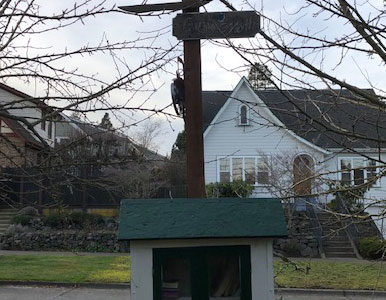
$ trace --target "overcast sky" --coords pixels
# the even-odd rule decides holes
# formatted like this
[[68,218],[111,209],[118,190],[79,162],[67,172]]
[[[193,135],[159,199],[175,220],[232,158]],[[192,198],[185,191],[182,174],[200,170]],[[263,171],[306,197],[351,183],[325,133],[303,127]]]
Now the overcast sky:
[[[104,35],[110,42],[126,40],[134,40],[155,30],[163,28],[164,35],[153,42],[163,46],[176,43],[176,39],[171,34],[172,19],[176,13],[159,17],[139,17],[114,13],[109,15],[99,16],[59,31],[35,37],[34,43],[54,49],[73,49],[85,44],[94,44],[101,40]],[[216,46],[207,41],[202,41],[202,82],[203,90],[231,90],[236,86],[241,77],[248,75],[244,68],[240,68],[246,63],[232,50]],[[328,37],[345,30],[345,26],[340,27],[338,23],[333,26],[329,27],[324,24],[318,24],[313,13],[317,10],[306,12],[300,20],[292,14],[306,1],[294,0],[289,1],[281,0],[269,1],[255,0],[251,2],[258,12],[263,9],[265,14],[277,20],[284,18],[287,22],[292,23],[300,29],[323,30]],[[373,64],[371,68],[367,68],[367,75],[373,78],[373,83],[379,86],[385,86],[384,66],[364,56],[350,59],[334,71],[342,78],[361,87],[370,87],[358,66]],[[95,55],[93,56],[75,57],[70,59],[68,63],[91,74],[98,74],[106,79],[113,78],[117,75],[111,58],[103,55]],[[147,107],[161,108],[171,103],[170,86],[176,67],[171,65],[167,71],[158,73],[153,75],[153,84],[159,88],[147,103]],[[158,117],[164,122],[162,133],[155,141],[159,146],[159,152],[163,154],[169,153],[178,133],[183,127],[183,123],[179,118],[165,120],[162,116]],[[40,0],[41,12],[50,13],[63,9],[67,6],[71,6],[74,1],[50,0]],[[133,67],[141,62],[144,56],[143,52],[134,50],[119,54]],[[37,95],[40,93],[34,85],[29,86],[15,81],[10,84],[32,95]],[[107,0],[105,6],[139,4],[142,0],[119,0],[113,1]],[[205,7],[209,11],[223,11],[227,10],[219,1],[215,0]],[[121,103],[126,100],[123,93],[111,93],[109,101],[113,103]],[[119,116],[127,119],[126,124],[145,117],[141,113],[127,114]],[[243,0],[231,1],[237,9],[247,10],[251,8]],[[103,113],[89,114],[89,119],[95,122],[101,119]],[[142,94],[132,101],[139,103],[149,95]],[[326,63],[332,66],[336,57],[325,57]],[[148,3],[164,2],[159,0],[148,0]],[[131,135],[135,128],[124,131]],[[237,43],[247,43],[247,41],[238,39]],[[120,126],[117,121],[112,120],[115,126]],[[382,0],[373,2],[378,6]]]

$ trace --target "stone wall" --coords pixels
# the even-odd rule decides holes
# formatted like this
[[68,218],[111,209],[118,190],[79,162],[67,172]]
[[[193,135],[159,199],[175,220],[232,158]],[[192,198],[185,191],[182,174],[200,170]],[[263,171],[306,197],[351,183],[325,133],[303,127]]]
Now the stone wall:
[[[33,250],[37,251],[42,250],[65,251],[96,252],[129,252],[128,242],[117,242],[117,236],[116,223],[105,225],[108,230],[96,230],[92,231],[78,230],[50,230],[43,226],[22,227],[19,225],[13,225],[15,230],[8,230],[8,233],[0,237],[0,249],[7,250]],[[317,240],[314,234],[309,220],[306,214],[301,212],[295,212],[291,219],[288,238],[274,240],[274,250],[286,256],[295,257],[319,257]]]
[[317,239],[314,234],[310,221],[307,215],[303,212],[296,212],[291,216],[291,221],[292,222],[288,223],[289,218],[287,215],[287,224],[290,224],[288,230],[288,237],[283,239],[274,239],[274,251],[278,252],[286,256],[293,257],[320,257],[318,249],[318,244]]
[[5,250],[26,250],[39,251],[43,250],[50,251],[68,251],[91,252],[129,252],[128,243],[126,242],[117,241],[117,231],[98,231],[88,232],[76,230],[71,231],[38,231],[20,232],[8,233],[0,237],[0,249]]

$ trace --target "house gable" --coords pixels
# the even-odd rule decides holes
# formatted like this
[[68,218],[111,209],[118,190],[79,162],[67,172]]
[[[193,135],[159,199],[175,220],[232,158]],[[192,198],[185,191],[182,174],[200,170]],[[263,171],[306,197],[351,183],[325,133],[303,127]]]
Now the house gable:
[[[227,99],[217,99],[224,104],[220,108],[218,105],[218,112],[205,130],[204,137],[205,169],[205,179],[207,183],[212,182],[220,181],[219,167],[219,159],[231,156],[235,158],[240,157],[256,157],[278,155],[293,156],[300,154],[309,154],[315,162],[322,161],[327,151],[301,138],[286,128],[280,120],[276,117],[259,97],[254,92],[244,77]],[[240,105],[248,105],[250,112],[250,121],[248,125],[240,125],[238,116]],[[204,95],[204,101],[208,100],[208,94]],[[204,102],[204,110],[208,103]]]
[[[248,81],[245,77],[242,77],[238,84],[226,101],[214,117],[212,121],[205,127],[204,138],[205,139],[212,129],[220,120],[222,115],[233,102],[238,102],[239,106],[243,104],[247,105],[251,111],[250,118],[253,119],[257,117],[264,120],[260,125],[270,127],[268,126],[275,127],[284,131],[302,143],[324,154],[329,154],[330,152],[306,140],[287,128],[284,123],[275,116],[272,112],[253,90]],[[238,116],[238,110],[233,110],[237,119]]]

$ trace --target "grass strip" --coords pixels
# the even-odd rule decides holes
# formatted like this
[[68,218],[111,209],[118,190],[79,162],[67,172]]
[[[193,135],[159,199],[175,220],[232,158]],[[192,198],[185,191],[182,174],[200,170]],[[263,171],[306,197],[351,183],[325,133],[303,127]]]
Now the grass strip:
[[77,283],[87,282],[98,283],[125,283],[130,281],[130,260],[129,256],[84,256],[36,255],[9,255],[0,257],[0,280],[21,281],[39,281],[54,282]]
[[[130,283],[130,256],[72,256],[50,255],[7,255],[0,257],[0,281],[33,281],[79,283]],[[294,260],[299,268],[276,259],[274,265],[275,282],[278,287],[295,288],[353,289],[370,290],[386,290],[386,264],[379,262],[358,261],[306,260]]]
[[294,260],[299,269],[292,265],[275,259],[274,267],[275,281],[278,287],[293,288],[319,289],[368,290],[386,290],[386,263],[365,261],[353,261],[347,262],[343,261],[321,260]]

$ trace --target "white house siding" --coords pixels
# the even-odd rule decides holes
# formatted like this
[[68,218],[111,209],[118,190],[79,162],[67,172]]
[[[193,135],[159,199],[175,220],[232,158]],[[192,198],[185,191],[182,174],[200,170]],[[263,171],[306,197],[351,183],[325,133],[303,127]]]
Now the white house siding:
[[[253,121],[250,126],[238,126],[238,113],[241,102],[232,98],[229,104],[221,114],[213,126],[207,133],[204,138],[205,172],[205,182],[209,183],[218,181],[217,174],[217,159],[222,156],[258,156],[262,154],[269,155],[291,154],[295,157],[296,154],[309,154],[314,160],[317,169],[318,163],[323,160],[324,155],[314,148],[302,142],[290,134],[285,129],[271,125],[274,121],[270,116],[264,104],[260,99],[255,105],[249,104],[252,108],[250,117]],[[245,101],[254,101],[253,92],[243,83],[234,98]],[[256,187],[253,197],[273,197],[263,187]]]
[[[34,108],[35,104],[31,102],[24,100],[23,102],[23,98],[0,88],[0,104],[16,102],[12,105],[12,109],[11,106],[6,106],[6,110],[12,115],[26,118],[30,122],[34,122],[41,118],[41,110],[38,108]],[[48,122],[46,122],[46,130],[42,130],[40,123],[33,127],[39,135],[44,139],[45,139],[48,144],[53,147],[54,143],[55,135],[55,122],[52,123],[52,137],[50,140],[48,137]],[[33,137],[38,141],[39,141],[37,137]]]
[[[374,216],[373,219],[381,232],[386,239],[386,221],[384,217],[377,217],[385,211],[386,207],[386,177],[379,178],[379,183],[370,188],[368,192],[367,191],[365,195],[365,199],[366,212]],[[336,171],[339,170],[339,162],[340,158],[349,158],[362,157],[358,154],[346,153],[337,153],[329,156],[326,160],[326,168],[331,172],[330,179],[335,180],[339,180],[339,173]],[[371,158],[379,158],[379,152],[360,151],[358,148],[358,152],[361,152],[367,156]],[[386,153],[381,153],[380,158],[381,162],[386,160]]]
[[[331,172],[330,177],[333,180],[339,180],[339,173],[337,172],[339,169],[339,162],[340,158],[349,158],[362,157],[358,154],[346,153],[336,153],[338,154],[333,154],[328,157],[327,158],[325,163],[327,171],[328,170]],[[370,189],[366,194],[366,198],[373,199],[386,199],[386,178],[384,177],[379,179],[379,184],[372,187]],[[367,156],[373,158],[378,158],[380,153],[373,152],[362,152]],[[380,157],[382,161],[386,161],[386,153],[382,153]]]

